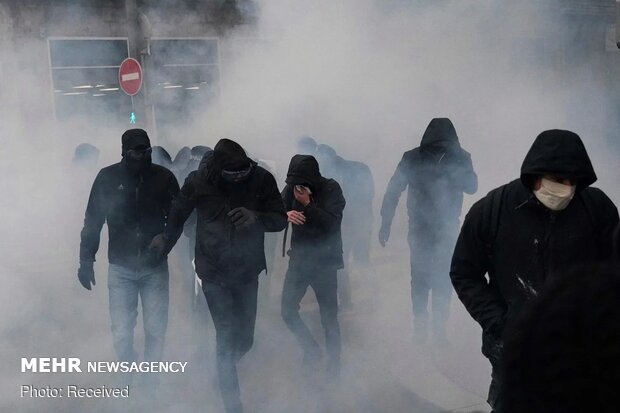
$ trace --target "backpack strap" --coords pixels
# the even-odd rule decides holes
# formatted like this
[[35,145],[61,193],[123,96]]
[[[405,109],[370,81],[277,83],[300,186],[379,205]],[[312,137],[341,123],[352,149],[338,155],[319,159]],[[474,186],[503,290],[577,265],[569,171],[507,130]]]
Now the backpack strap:
[[501,214],[501,208],[506,185],[505,185],[490,192],[485,199],[484,214],[485,219],[488,224],[485,229],[485,233],[486,237],[485,242],[485,248],[490,263],[492,262],[493,252],[493,248],[499,229],[499,225]]

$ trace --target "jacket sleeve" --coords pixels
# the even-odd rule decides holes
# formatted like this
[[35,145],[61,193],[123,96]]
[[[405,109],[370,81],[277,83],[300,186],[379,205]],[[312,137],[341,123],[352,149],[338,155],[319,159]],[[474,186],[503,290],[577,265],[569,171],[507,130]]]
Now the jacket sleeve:
[[483,206],[486,198],[473,205],[463,223],[452,258],[450,275],[455,291],[469,313],[481,326],[484,331],[496,337],[500,337],[503,329],[506,306],[504,301],[495,287],[489,284],[485,276],[489,269],[489,258],[487,246],[483,232],[483,220],[486,219]]
[[333,181],[326,185],[323,190],[328,192],[325,200],[319,208],[313,201],[304,208],[304,213],[306,217],[306,221],[304,224],[305,229],[310,233],[331,233],[337,231],[341,225],[343,213],[346,203],[345,199],[340,186],[337,182]]
[[257,211],[258,217],[263,227],[266,232],[278,232],[284,229],[287,224],[287,216],[282,196],[279,191],[275,179],[271,173],[266,172],[261,189],[261,196],[263,202],[259,210]]
[[293,208],[292,204],[293,202],[293,192],[292,194],[293,189],[292,186],[287,184],[284,188],[281,194],[283,202],[284,202],[284,207],[286,212],[291,211]]
[[401,193],[404,191],[408,184],[406,173],[406,154],[404,154],[388,184],[381,208],[382,226],[390,227],[398,204]]
[[180,190],[178,182],[176,178],[172,172],[168,172],[168,181],[167,185],[166,198],[164,204],[165,212],[168,217],[172,208],[172,204],[179,194]]
[[164,235],[166,239],[166,254],[171,251],[182,233],[185,222],[194,210],[196,205],[195,188],[195,171],[187,177],[183,186],[171,203],[171,208],[168,217]]
[[468,194],[473,194],[477,192],[478,186],[478,180],[477,175],[474,171],[470,153],[465,152],[465,156],[463,158],[460,177],[463,187],[463,191]]
[[91,262],[95,262],[95,257],[99,247],[100,241],[100,233],[103,225],[106,219],[106,212],[104,188],[105,177],[100,171],[93,183],[90,194],[85,214],[84,225],[81,232],[80,251],[79,255],[80,261]]

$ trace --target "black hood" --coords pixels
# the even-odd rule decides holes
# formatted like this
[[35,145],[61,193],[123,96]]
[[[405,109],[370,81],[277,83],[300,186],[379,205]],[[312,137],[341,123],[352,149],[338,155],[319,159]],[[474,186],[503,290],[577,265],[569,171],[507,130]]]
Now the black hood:
[[214,160],[214,166],[220,171],[224,169],[238,170],[248,166],[252,162],[250,158],[248,158],[243,148],[237,143],[229,139],[223,138],[218,141],[213,150]]
[[592,165],[582,141],[578,135],[570,131],[554,129],[542,132],[536,139],[524,159],[521,169],[521,181],[530,189],[536,177],[547,174],[568,179],[575,182],[578,190],[586,187],[598,180]]
[[439,146],[446,147],[455,145],[460,147],[456,131],[450,119],[446,118],[433,118],[424,132],[420,145],[421,148],[432,146]]
[[290,162],[287,174],[286,183],[292,185],[301,185],[308,184],[311,188],[315,189],[319,187],[324,178],[321,176],[318,163],[314,156],[297,154],[292,157]]

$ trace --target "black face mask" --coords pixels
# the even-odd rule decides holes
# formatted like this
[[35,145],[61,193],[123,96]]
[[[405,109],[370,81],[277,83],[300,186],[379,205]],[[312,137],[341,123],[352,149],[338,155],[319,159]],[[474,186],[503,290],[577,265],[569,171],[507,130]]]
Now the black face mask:
[[124,155],[124,159],[128,169],[133,173],[137,173],[142,171],[150,166],[152,162],[151,156],[152,148],[148,147],[149,148],[143,148],[129,149],[125,151]]
[[251,162],[246,168],[233,170],[227,169],[223,169],[221,172],[221,176],[224,182],[231,183],[239,183],[247,180],[253,169],[253,165]]

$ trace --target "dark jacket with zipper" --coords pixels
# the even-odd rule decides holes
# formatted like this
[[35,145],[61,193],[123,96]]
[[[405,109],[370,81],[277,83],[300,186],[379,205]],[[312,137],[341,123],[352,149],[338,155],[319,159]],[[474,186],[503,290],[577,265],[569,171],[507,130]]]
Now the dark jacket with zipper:
[[110,263],[132,268],[154,267],[162,263],[167,258],[155,256],[148,248],[154,236],[163,232],[173,199],[179,193],[179,186],[172,172],[161,166],[152,164],[143,171],[137,174],[130,173],[123,161],[102,169],[96,177],[92,187],[84,219],[84,226],[81,232],[80,261],[93,262],[99,247],[101,227],[107,221],[109,234],[108,259]]
[[[472,206],[464,221],[453,256],[450,275],[456,292],[470,314],[482,327],[486,336],[498,341],[506,325],[514,319],[525,302],[537,296],[549,283],[579,267],[606,259],[611,254],[611,234],[618,220],[618,210],[601,190],[590,187],[596,177],[586,151],[578,136],[568,131],[549,131],[539,135],[525,159],[521,169],[521,178],[494,190]],[[531,188],[536,177],[545,174],[568,178],[577,183],[576,193],[566,208],[560,211],[552,211],[539,202]],[[494,207],[492,199],[500,199]],[[483,342],[483,353],[487,343]]]
[[[190,173],[173,205],[166,233],[170,249],[178,239],[183,229],[183,224],[195,208],[197,215],[195,259],[196,272],[201,279],[225,286],[243,285],[256,280],[261,271],[267,269],[264,250],[264,232],[280,232],[286,225],[286,215],[276,182],[272,174],[254,163],[252,171],[245,181],[233,184],[224,183],[219,177],[222,169],[216,164],[213,154],[206,156],[199,169]],[[227,214],[236,207],[244,207],[255,212],[259,218],[256,223],[246,228],[235,228]],[[215,152],[220,149],[216,145]]]
[[[339,269],[344,267],[343,260],[341,225],[346,202],[339,184],[335,180],[322,177],[316,160],[313,156],[305,155],[295,155],[291,161],[287,175],[287,185],[281,194],[287,211],[296,210],[304,213],[306,219],[304,225],[292,225],[291,246],[288,253],[291,261],[298,264],[306,263]],[[293,191],[295,185],[307,185],[312,189],[311,202],[305,207],[295,199]]]
[[381,208],[382,225],[390,227],[392,222],[401,193],[408,187],[407,205],[409,220],[409,237],[421,237],[422,241],[433,234],[455,233],[458,229],[464,193],[473,194],[477,189],[477,176],[474,172],[470,154],[460,146],[456,132],[450,120],[446,118],[436,118],[431,121],[422,138],[420,146],[404,153],[402,158],[388,184]]

